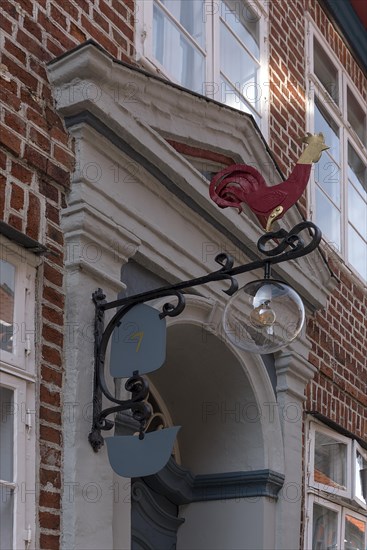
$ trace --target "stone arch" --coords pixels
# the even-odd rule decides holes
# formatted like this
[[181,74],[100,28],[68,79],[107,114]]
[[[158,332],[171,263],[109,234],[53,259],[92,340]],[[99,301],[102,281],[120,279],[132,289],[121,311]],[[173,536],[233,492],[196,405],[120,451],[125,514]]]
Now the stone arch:
[[[267,469],[284,473],[283,439],[275,394],[262,358],[238,349],[225,339],[220,323],[222,309],[216,301],[196,295],[185,295],[186,307],[179,317],[167,319],[167,361],[163,367],[149,376],[169,412],[174,424],[183,426],[178,437],[182,465],[196,474]],[[167,299],[157,301],[154,305],[159,308]]]

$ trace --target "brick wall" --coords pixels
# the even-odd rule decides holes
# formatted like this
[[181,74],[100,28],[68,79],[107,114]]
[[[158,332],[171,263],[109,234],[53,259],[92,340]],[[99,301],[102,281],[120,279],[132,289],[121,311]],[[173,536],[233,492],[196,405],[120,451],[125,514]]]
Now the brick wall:
[[[361,281],[353,277],[337,255],[325,247],[324,252],[329,256],[330,266],[341,282],[331,295],[326,308],[313,316],[308,322],[308,335],[312,343],[311,361],[319,370],[308,389],[306,409],[319,411],[360,437],[367,437],[367,366],[366,362],[367,336],[366,318],[367,296]],[[306,9],[353,80],[363,97],[367,98],[367,82],[360,68],[322,9],[317,0],[273,0],[270,4],[270,34],[269,38],[270,54],[271,105],[270,110],[270,146],[285,173],[287,174],[300,153],[296,138],[304,135],[306,128],[305,37],[306,31],[304,14]],[[299,204],[306,214],[306,201],[304,196]]]
[[64,326],[63,307],[64,303],[63,270],[64,261],[63,236],[60,230],[60,210],[65,204],[74,162],[73,145],[55,109],[45,67],[47,62],[91,37],[119,60],[129,61],[134,53],[134,31],[133,0],[68,0],[64,2],[53,0],[1,0],[0,7],[1,40],[0,135],[0,219],[46,245],[49,251],[39,272],[41,286],[37,316],[37,337],[39,344],[37,363],[39,385],[38,410],[40,468],[38,489],[39,507],[39,530],[35,543],[37,548],[52,549],[59,547],[62,449],[61,415],[62,401]]
[[[340,282],[330,297],[324,310],[318,312],[308,320],[307,333],[312,345],[309,360],[318,369],[314,379],[308,386],[305,410],[319,412],[359,437],[367,440],[367,363],[366,359],[367,341],[367,293],[360,280],[353,276],[336,253],[324,246],[323,250],[332,270]],[[284,173],[288,174],[301,152],[296,139],[304,134],[306,129],[306,89],[305,74],[306,70],[305,47],[306,28],[304,15],[307,10],[350,76],[363,97],[367,98],[367,80],[342,39],[328,19],[317,0],[271,0],[270,5],[270,34],[269,38],[271,97],[269,126],[270,130],[270,145]],[[298,202],[302,213],[307,216],[306,195]],[[303,524],[300,547],[303,547]]]

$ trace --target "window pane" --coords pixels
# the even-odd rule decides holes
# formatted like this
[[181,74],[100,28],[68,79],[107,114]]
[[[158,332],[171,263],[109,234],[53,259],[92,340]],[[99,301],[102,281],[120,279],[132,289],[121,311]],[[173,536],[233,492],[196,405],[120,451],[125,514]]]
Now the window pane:
[[336,549],[339,547],[338,542],[338,515],[336,511],[327,508],[318,504],[314,504],[313,509],[313,537],[312,550],[323,550]]
[[364,111],[355,97],[351,91],[348,86],[347,95],[347,113],[348,121],[362,142],[365,144],[366,138],[366,115]]
[[366,530],[366,525],[365,521],[361,520],[349,515],[346,515],[345,520],[345,529],[344,546],[345,550],[365,550],[366,548],[365,542]]
[[329,152],[335,160],[339,163],[340,155],[339,131],[338,127],[333,120],[323,108],[319,100],[315,100],[315,133],[323,132],[325,139],[325,143],[330,147]]
[[238,2],[238,0],[226,0],[221,3],[221,17],[246,46],[251,53],[258,59],[260,58],[259,43],[259,24],[260,14],[257,13],[243,2]]
[[342,443],[330,436],[320,432],[316,432],[315,441],[314,481],[330,487],[346,489],[347,444]]
[[174,17],[194,39],[200,46],[205,47],[205,28],[204,19],[205,15],[204,8],[204,0],[159,0],[165,6]]
[[221,102],[229,106],[239,110],[253,115],[258,125],[260,124],[260,118],[256,112],[242,99],[240,95],[229,83],[222,79],[221,82]]
[[321,156],[320,160],[315,164],[315,178],[317,182],[337,206],[340,207],[340,170],[338,166],[325,151]]
[[314,72],[326,90],[335,102],[338,104],[339,100],[338,77],[338,72],[336,68],[324,50],[315,37],[314,38]]
[[220,45],[220,67],[221,71],[235,87],[250,103],[255,104],[260,100],[257,83],[257,77],[258,65],[249,55],[234,37],[224,24],[221,22]]
[[356,270],[363,278],[367,280],[367,244],[349,224],[348,227],[348,261]]
[[14,412],[13,391],[4,387],[0,387],[0,468],[0,480],[9,482],[13,482],[13,449],[14,427]]
[[348,177],[355,187],[367,202],[367,169],[363,162],[355,151],[353,147],[348,142]]
[[351,183],[349,183],[348,188],[348,214],[349,220],[354,226],[361,235],[367,239],[367,204],[360,195],[355,189]]
[[14,490],[9,487],[1,485],[0,490],[0,550],[9,550],[13,548],[13,520],[14,498]]
[[356,467],[355,490],[355,496],[365,503],[367,502],[367,462],[357,450],[355,459],[356,463]]
[[317,186],[316,191],[316,221],[322,232],[325,239],[339,250],[341,249],[340,228],[340,212],[327,198],[321,190]]
[[183,86],[202,94],[203,85],[205,78],[205,59],[203,55],[183,34],[179,29],[163,12],[157,5],[154,5],[153,28],[153,49],[155,57],[168,72],[175,79]]
[[14,304],[15,282],[15,267],[7,261],[0,260],[0,349],[13,353],[13,339],[14,317]]

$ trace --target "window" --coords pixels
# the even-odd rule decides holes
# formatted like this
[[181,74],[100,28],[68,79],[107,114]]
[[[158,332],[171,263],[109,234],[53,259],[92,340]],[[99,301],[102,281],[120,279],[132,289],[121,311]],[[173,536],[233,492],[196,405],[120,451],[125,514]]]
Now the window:
[[242,0],[140,0],[137,5],[139,17],[137,19],[137,51],[142,63],[151,63],[169,79],[191,90],[210,97],[237,109],[252,114],[258,123],[264,125],[264,112],[267,101],[265,94],[267,90],[267,75],[264,70],[266,55],[264,44],[266,2],[259,0],[249,2]]
[[363,449],[357,442],[334,431],[315,421],[311,421],[308,427],[307,464],[307,473],[306,477],[307,489],[306,501],[308,526],[306,530],[306,541],[305,548],[314,550],[339,549],[365,550],[367,542],[367,508],[366,504],[367,490],[367,450]]
[[5,239],[1,239],[0,244],[0,419],[0,546],[1,550],[32,548],[32,534],[35,524],[35,436],[32,428],[35,409],[34,313],[35,256]]
[[311,216],[320,227],[326,240],[336,249],[353,271],[363,279],[367,280],[367,193],[366,106],[358,91],[354,86],[348,75],[322,38],[310,26],[309,53],[309,63],[310,71],[308,77],[310,107],[309,111],[310,117],[309,124],[311,132],[324,132],[326,144],[330,146],[329,150],[323,153],[320,161],[315,165],[314,176],[314,185],[311,190],[310,203]]

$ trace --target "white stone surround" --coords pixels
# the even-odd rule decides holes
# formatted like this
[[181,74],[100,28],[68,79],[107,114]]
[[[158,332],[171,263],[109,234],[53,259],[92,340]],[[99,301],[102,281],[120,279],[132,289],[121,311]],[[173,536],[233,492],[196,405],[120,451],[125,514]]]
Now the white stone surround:
[[[90,294],[100,285],[111,301],[123,286],[120,279],[120,267],[132,257],[168,280],[174,281],[195,277],[216,269],[214,249],[231,251],[241,264],[247,261],[246,250],[253,251],[261,231],[254,217],[246,211],[242,216],[228,209],[220,210],[208,198],[208,184],[191,164],[168,144],[164,137],[231,156],[237,161],[254,164],[269,182],[279,183],[280,177],[262,139],[248,116],[115,62],[93,44],[88,44],[50,64],[49,74],[55,90],[59,112],[66,117],[75,117],[87,111],[111,130],[111,137],[102,135],[88,123],[69,119],[70,131],[75,139],[77,163],[67,207],[63,213],[62,223],[68,255],[66,266],[66,323],[75,328],[72,339],[66,338],[64,405],[64,448],[63,549],[102,549],[130,548],[129,481],[120,480],[119,521],[113,523],[115,480],[104,449],[95,455],[87,440],[91,418],[86,412],[92,398],[94,344],[91,335],[95,314]],[[281,412],[285,410],[301,410],[305,386],[315,371],[307,361],[308,344],[304,333],[299,341],[276,357],[277,388],[275,396],[261,359],[248,357],[233,350],[259,404],[277,399],[274,425],[262,425],[262,434],[265,444],[261,458],[263,466],[285,474],[285,485],[302,488],[302,416],[291,421]],[[259,516],[263,518],[261,537],[256,539],[263,548],[294,549],[298,547],[301,500],[282,494],[277,503],[265,504]],[[323,307],[332,284],[328,270],[320,255],[316,251],[308,257],[277,267],[275,271],[297,290],[312,308]],[[170,324],[188,322],[194,324],[203,323],[203,315],[216,337],[221,338],[220,317],[226,298],[222,291],[223,284],[214,284],[201,290],[206,298],[193,298],[183,316]],[[215,502],[188,505],[186,516],[193,528],[199,521],[215,521],[216,514],[223,520],[234,515]],[[215,548],[220,548],[223,541],[200,538],[193,539],[186,527],[182,527],[181,548]],[[251,517],[244,501],[242,511],[236,508],[238,532],[233,531],[233,548],[239,547],[243,530],[240,518]],[[114,134],[147,161],[143,166],[110,140]],[[179,198],[181,190],[209,216],[205,219]],[[285,227],[290,227],[301,220],[295,206],[288,214]],[[227,236],[210,222],[210,217],[226,228]],[[173,183],[171,192],[160,180],[162,176]],[[230,239],[231,235],[244,245],[240,251]],[[241,284],[255,277],[247,274],[240,278]],[[158,167],[160,176],[151,173],[149,166]]]

